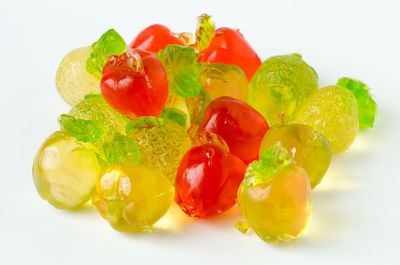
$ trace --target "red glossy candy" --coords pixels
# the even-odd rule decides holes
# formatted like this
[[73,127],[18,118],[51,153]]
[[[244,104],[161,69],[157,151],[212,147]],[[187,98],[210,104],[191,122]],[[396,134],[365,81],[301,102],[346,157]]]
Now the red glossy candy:
[[159,24],[155,24],[148,27],[139,33],[135,39],[131,42],[130,47],[133,48],[138,48],[146,50],[150,52],[156,53],[160,50],[165,48],[169,44],[184,45],[183,41],[176,37],[174,33],[167,27]]
[[175,201],[187,215],[201,218],[220,214],[229,209],[236,203],[237,191],[244,177],[246,166],[241,160],[235,156],[230,154],[220,147],[212,144],[207,144],[192,148],[185,154],[178,168],[175,184]]
[[111,56],[103,69],[103,76],[101,80],[101,91],[105,99],[112,107],[123,115],[131,119],[135,119],[140,116],[160,116],[166,102],[168,94],[168,82],[166,73],[162,65],[156,57],[156,56],[146,51],[138,49],[128,49],[126,53],[119,55]]
[[242,69],[246,75],[249,82],[261,64],[261,61],[257,54],[239,31],[224,27],[216,30],[215,35],[208,48],[200,52],[199,62],[221,63],[228,64],[234,64]]
[[247,164],[254,160],[257,160],[259,156],[259,149],[264,136],[269,128],[268,123],[260,113],[247,104],[237,99],[229,97],[221,97],[212,101],[206,108],[203,122],[199,129],[215,133],[223,138],[227,144],[231,153],[232,154],[242,159]]

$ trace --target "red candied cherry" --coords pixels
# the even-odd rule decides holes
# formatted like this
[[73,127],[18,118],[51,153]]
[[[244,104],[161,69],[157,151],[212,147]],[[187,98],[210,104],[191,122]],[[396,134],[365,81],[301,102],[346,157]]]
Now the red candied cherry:
[[261,60],[253,49],[238,30],[223,27],[216,30],[215,35],[210,44],[205,50],[201,51],[198,61],[201,62],[233,64],[241,68],[244,72],[249,82],[261,64]]
[[146,28],[137,35],[135,39],[131,42],[130,47],[133,48],[138,48],[146,50],[150,52],[156,53],[160,50],[164,49],[168,44],[172,44],[183,45],[185,44],[180,38],[167,27],[163,25],[158,24],[154,24]]
[[168,94],[168,82],[166,73],[160,61],[152,53],[139,49],[128,49],[126,53],[119,55],[110,56],[110,57],[103,70],[103,76],[101,80],[101,91],[105,99],[112,107],[123,115],[131,119],[135,119],[140,116],[160,116],[166,102]]
[[246,103],[234,98],[228,97],[221,97],[212,101],[206,108],[203,122],[199,129],[211,132],[221,136],[229,147],[230,153],[242,159],[247,164],[254,160],[257,160],[259,156],[259,151],[262,140],[269,127],[267,122],[262,115]]
[[184,156],[178,168],[175,184],[175,201],[187,215],[201,218],[220,214],[231,208],[236,202],[238,188],[244,177],[246,166],[241,160],[235,156],[230,154],[221,147],[211,144],[204,144],[206,145],[197,146],[189,150]]

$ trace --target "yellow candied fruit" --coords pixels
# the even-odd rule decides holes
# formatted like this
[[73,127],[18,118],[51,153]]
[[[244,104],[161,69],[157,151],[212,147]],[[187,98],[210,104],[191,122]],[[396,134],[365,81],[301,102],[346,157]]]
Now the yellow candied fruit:
[[88,201],[94,192],[97,178],[101,170],[94,148],[91,144],[78,142],[73,136],[64,131],[57,131],[48,137],[44,142],[37,153],[34,160],[33,171],[33,177],[36,188],[41,197],[57,208],[66,209],[73,209],[82,205]]
[[203,63],[201,68],[200,75],[201,80],[202,84],[202,88],[208,91],[212,98],[216,98],[224,96],[228,96],[247,102],[248,94],[248,82],[246,76],[242,70],[238,67],[234,65],[230,65],[218,63]]
[[359,130],[358,111],[358,107],[357,100],[349,90],[345,88],[337,86],[328,86],[315,91],[305,100],[297,115],[296,122],[306,124],[308,125],[318,132],[325,136],[329,143],[334,154],[342,152],[349,148],[357,135]]
[[132,138],[138,146],[140,150],[140,156],[141,164],[159,169],[166,175],[172,184],[174,184],[176,175],[176,171],[179,165],[181,159],[186,152],[191,146],[191,141],[184,128],[172,121],[165,118],[163,124],[159,124],[148,128],[139,128],[130,134],[127,135]]
[[309,182],[306,171],[299,167],[290,165],[280,169],[270,181],[264,183],[260,183],[250,187],[245,187],[244,183],[239,187],[238,196],[238,202],[242,216],[252,228],[259,237],[265,241],[271,243],[281,241],[290,241],[300,236],[306,228],[309,222],[312,212],[311,188]]
[[100,176],[97,182],[96,188],[96,192],[93,197],[92,202],[97,208],[100,213],[111,225],[114,229],[124,232],[151,232],[153,224],[159,220],[168,210],[173,200],[174,194],[174,190],[169,181],[163,173],[157,169],[141,165],[123,164],[114,164],[105,170]]
[[288,125],[275,125],[270,128],[269,129],[263,139],[260,149],[260,156],[267,147],[278,145],[285,147],[288,151],[293,159],[293,163],[303,168],[307,173],[309,177],[311,186],[313,188],[318,184],[319,184],[328,169],[331,159],[331,150],[328,142],[324,136],[317,132],[307,125],[301,124],[292,124]]
[[73,50],[64,57],[59,66],[56,75],[56,86],[58,91],[60,95],[66,103],[70,105],[74,105],[83,100],[84,96],[88,94],[93,94],[100,93],[100,81],[95,78],[87,72],[86,67],[86,62],[89,57],[90,53],[90,47],[84,47]]

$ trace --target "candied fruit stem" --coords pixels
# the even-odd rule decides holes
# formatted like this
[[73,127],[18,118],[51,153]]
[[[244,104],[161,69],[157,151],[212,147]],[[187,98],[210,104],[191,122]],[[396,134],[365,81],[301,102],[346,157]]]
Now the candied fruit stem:
[[150,116],[142,116],[134,120],[127,120],[126,127],[126,133],[129,134],[135,132],[139,129],[146,128],[151,128],[157,126],[161,126],[164,124],[164,120],[161,118]]
[[189,46],[194,44],[194,40],[193,35],[189,32],[184,32],[182,33],[175,33],[174,36],[180,39],[184,44],[185,45]]
[[60,125],[61,129],[65,130],[79,141],[84,142],[98,142],[102,140],[106,133],[106,129],[103,121],[99,120],[90,120],[76,119],[69,115],[63,114],[58,118],[58,122]]
[[283,126],[285,123],[285,114],[283,113],[278,113],[277,116],[277,118],[281,123]]
[[103,146],[104,154],[106,159],[109,164],[123,163],[136,164],[140,164],[140,151],[134,140],[126,136],[116,133],[112,141],[104,143]]
[[260,156],[259,161],[253,161],[248,167],[246,171],[245,176],[243,183],[245,188],[249,188],[254,186],[258,184],[264,184],[270,182],[274,178],[276,173],[281,169],[286,166],[292,163],[292,158],[286,148],[279,145],[275,145],[268,148],[264,150]]
[[246,222],[239,220],[235,222],[234,227],[239,231],[244,234],[246,234],[249,230],[249,226]]
[[201,51],[207,48],[210,44],[215,35],[215,25],[213,20],[212,17],[206,14],[202,14],[198,19],[197,27],[196,32],[196,44],[197,48]]
[[143,72],[144,70],[143,62],[141,57],[140,54],[127,46],[126,52],[128,60],[127,58],[127,64],[137,72]]

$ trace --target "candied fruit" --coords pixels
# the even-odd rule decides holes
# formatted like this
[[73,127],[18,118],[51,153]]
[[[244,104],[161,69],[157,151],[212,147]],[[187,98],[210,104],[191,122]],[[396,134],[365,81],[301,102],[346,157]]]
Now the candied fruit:
[[174,190],[170,183],[164,174],[157,169],[141,165],[125,164],[114,164],[101,173],[96,186],[96,192],[92,198],[92,202],[96,207],[100,213],[111,225],[114,229],[125,232],[151,232],[153,224],[159,220],[168,210],[173,200]]

